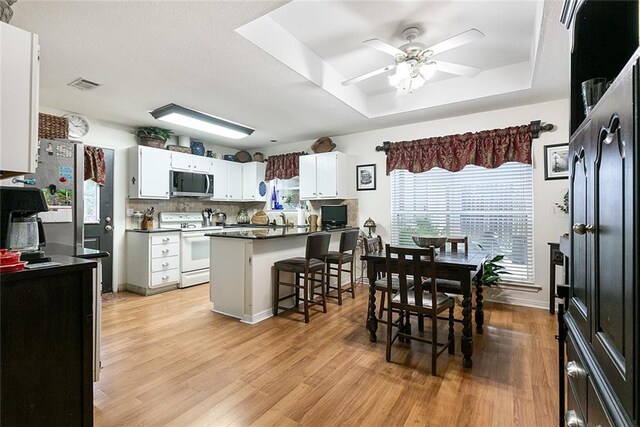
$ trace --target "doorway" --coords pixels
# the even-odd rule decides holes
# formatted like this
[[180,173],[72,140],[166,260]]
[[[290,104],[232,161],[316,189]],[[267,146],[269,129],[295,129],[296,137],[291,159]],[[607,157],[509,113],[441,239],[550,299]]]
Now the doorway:
[[102,259],[102,293],[113,292],[113,191],[114,149],[100,148],[104,152],[105,174],[105,182],[102,186],[92,180],[84,180],[84,247],[108,252],[110,256]]

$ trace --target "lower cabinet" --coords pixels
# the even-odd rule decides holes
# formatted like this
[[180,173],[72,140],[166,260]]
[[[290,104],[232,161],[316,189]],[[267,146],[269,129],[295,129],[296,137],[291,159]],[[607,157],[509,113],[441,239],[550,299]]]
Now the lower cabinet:
[[0,312],[1,337],[0,346],[0,424],[4,427],[21,426],[93,426],[93,396],[92,331],[94,323],[93,302],[93,280],[96,263],[69,257],[53,256],[53,261],[58,262],[60,266],[0,274],[1,287]]
[[130,231],[127,234],[127,253],[136,255],[128,259],[132,260],[127,263],[127,290],[146,295],[157,293],[177,288],[180,278],[180,232],[155,232],[149,233]]

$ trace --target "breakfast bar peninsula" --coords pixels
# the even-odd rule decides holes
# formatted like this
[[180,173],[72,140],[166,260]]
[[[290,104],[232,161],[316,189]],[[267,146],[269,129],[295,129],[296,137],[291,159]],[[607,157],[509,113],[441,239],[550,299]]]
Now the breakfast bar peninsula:
[[[273,278],[272,267],[275,262],[287,258],[304,256],[307,237],[312,232],[307,228],[285,228],[265,227],[245,230],[206,234],[210,237],[210,299],[213,304],[213,311],[219,313],[238,318],[243,322],[253,324],[272,316],[272,294]],[[340,232],[350,228],[332,230],[330,248],[337,251],[339,244]]]

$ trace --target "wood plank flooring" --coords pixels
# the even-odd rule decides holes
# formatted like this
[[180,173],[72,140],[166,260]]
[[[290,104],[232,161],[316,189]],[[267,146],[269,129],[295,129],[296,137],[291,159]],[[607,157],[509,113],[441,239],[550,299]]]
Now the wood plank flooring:
[[370,343],[364,326],[367,300],[365,286],[357,286],[357,299],[346,298],[342,307],[330,300],[327,314],[314,314],[309,324],[299,321],[300,315],[292,314],[266,320],[256,325],[247,325],[210,311],[207,284],[146,297],[124,292],[125,301],[103,305],[102,373],[100,381],[94,385],[95,422],[97,426],[271,426],[307,425],[384,426],[555,426],[557,414],[556,320],[544,310],[489,303],[485,306],[485,334],[474,336],[473,369],[462,368],[460,348],[461,325],[456,324],[456,355],[444,354],[438,358],[438,377],[430,376],[430,348],[420,343],[394,344],[393,363],[385,362],[385,325],[379,328],[379,343]]

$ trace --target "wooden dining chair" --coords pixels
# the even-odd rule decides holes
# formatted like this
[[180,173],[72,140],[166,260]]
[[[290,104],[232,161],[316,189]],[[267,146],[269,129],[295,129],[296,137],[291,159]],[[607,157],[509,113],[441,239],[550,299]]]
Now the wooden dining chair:
[[[379,312],[377,318],[379,323],[386,324],[386,318],[383,314],[386,312],[387,294],[387,285],[386,272],[378,272],[377,279],[375,282],[375,286],[376,292],[380,292],[380,296],[377,300],[379,301]],[[367,238],[364,245],[364,251],[366,255],[373,252],[381,252],[385,250],[385,247],[380,236],[378,236]],[[396,277],[392,275],[392,289],[395,294],[399,287],[399,283]],[[413,283],[413,279],[409,279],[412,287]]]
[[[455,337],[453,316],[454,304],[453,298],[439,292],[436,274],[435,247],[425,248],[394,247],[387,244],[385,248],[387,277],[387,299],[388,303],[387,318],[387,329],[386,360],[390,363],[392,346],[396,339],[414,340],[431,344],[431,355],[432,363],[431,374],[436,376],[437,366],[437,357],[447,349],[453,354]],[[429,317],[431,321],[431,336],[426,338],[423,334],[412,335],[409,317],[414,314],[421,317]],[[448,317],[448,336],[446,342],[440,343],[438,339],[438,314],[446,310],[450,311]],[[399,285],[397,292],[392,292],[392,271],[394,271]],[[422,282],[422,277],[429,277],[428,284]],[[398,264],[392,269],[392,263]]]

